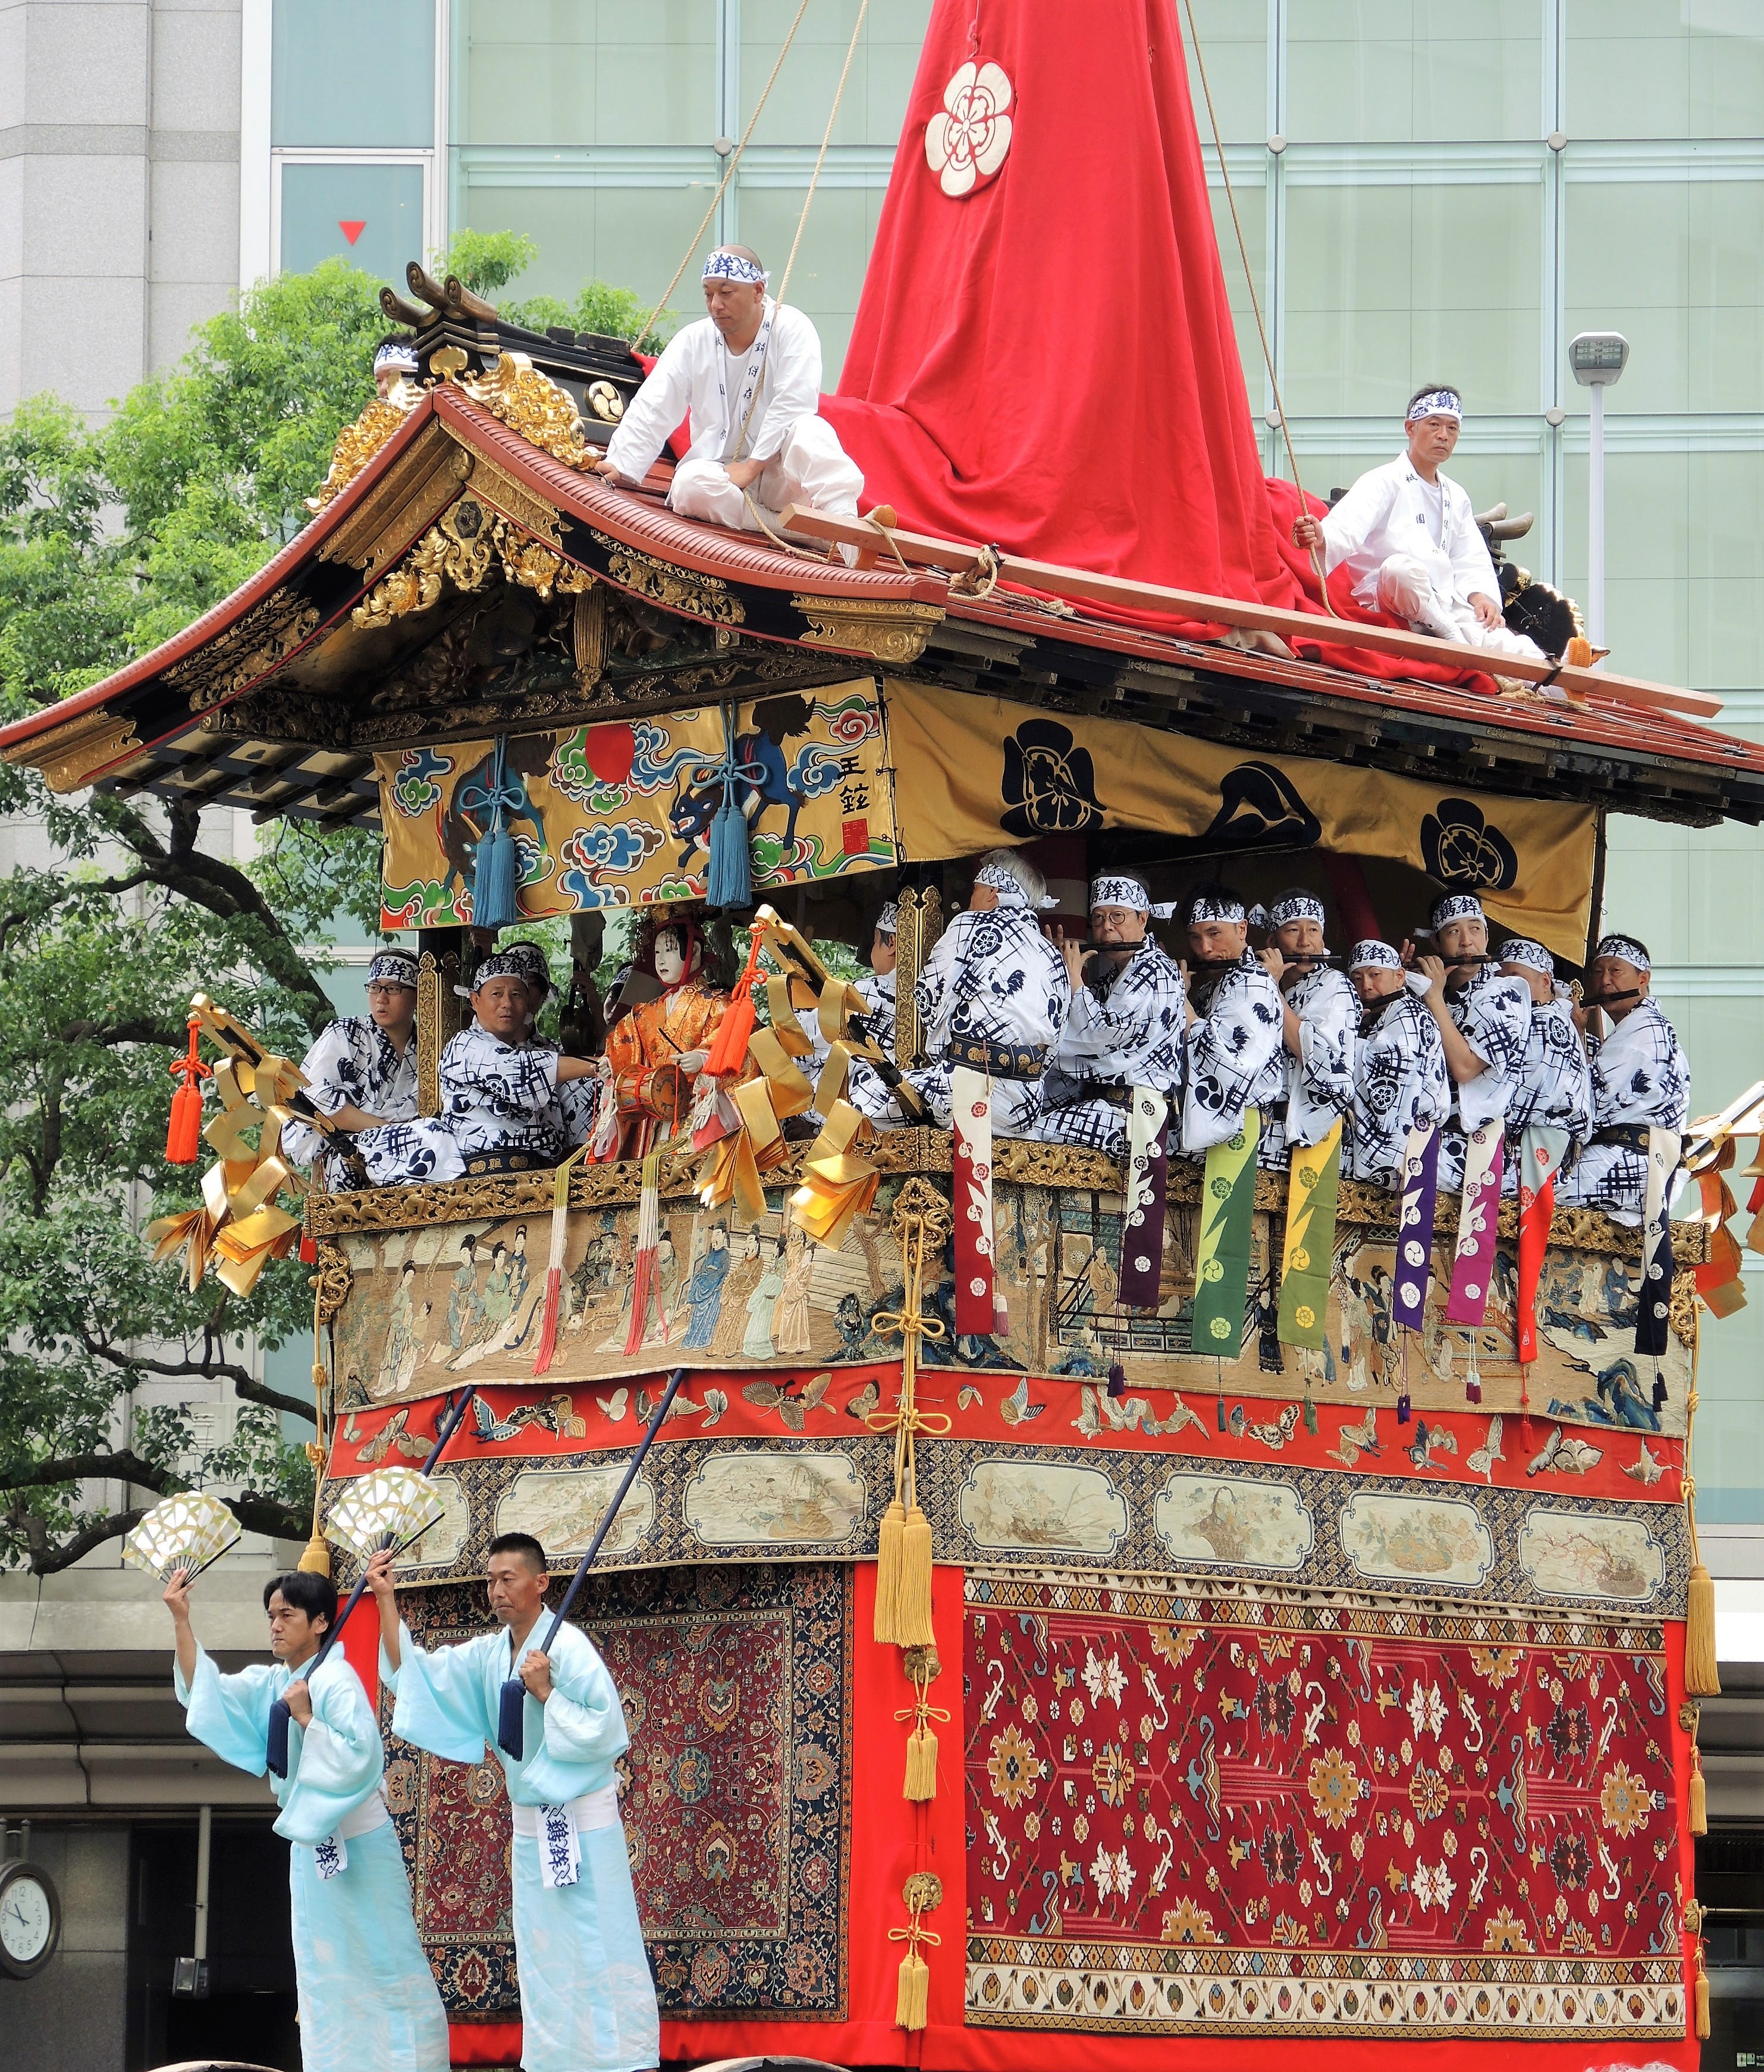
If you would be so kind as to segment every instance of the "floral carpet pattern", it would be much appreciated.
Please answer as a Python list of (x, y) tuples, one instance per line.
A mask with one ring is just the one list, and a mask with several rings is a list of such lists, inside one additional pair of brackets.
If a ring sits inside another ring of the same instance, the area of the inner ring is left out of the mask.
[(1512, 1614), (1145, 1579), (969, 1575), (966, 1627), (970, 2023), (1134, 2033), (1311, 2033), (1539, 2037), (1683, 2036), (1686, 2012), (1679, 1938), (1678, 1832), (1661, 1628), (1637, 1620)]
[[(664, 2014), (766, 2013), (809, 2021), (843, 2018), (851, 1729), (850, 1568), (790, 1564), (650, 1572), (588, 1584), (580, 1618), (620, 1686), (633, 1749), (619, 1766), (622, 1811), (639, 1908)], [(498, 1765), (460, 1766), (420, 1754), (390, 1733), (391, 1696), (382, 1692), (388, 1797), (404, 1845), (418, 1929), (452, 2020), (503, 2019), (519, 2006), (508, 1885), (509, 1810)], [(485, 1626), (480, 1588), (450, 1585), (406, 1593), (403, 1603), (414, 1638), (430, 1646), (467, 1638)]]

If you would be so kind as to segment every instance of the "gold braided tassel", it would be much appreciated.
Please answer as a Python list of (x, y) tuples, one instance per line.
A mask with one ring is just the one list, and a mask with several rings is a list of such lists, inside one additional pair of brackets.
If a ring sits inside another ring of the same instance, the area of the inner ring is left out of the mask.
[(902, 1895), (910, 1913), (908, 1926), (888, 1929), (888, 1938), (907, 1944), (898, 1974), (896, 2025), (910, 2031), (925, 2029), (928, 2021), (929, 1971), (919, 1951), (921, 1945), (941, 1947), (941, 1936), (922, 1926), (922, 1914), (940, 1905), (944, 1892), (941, 1879), (933, 1873), (916, 1873), (907, 1880)]
[(1694, 1418), (1700, 1399), (1695, 1385), (1696, 1349), (1693, 1347), (1692, 1383), (1688, 1396), (1684, 1469), (1681, 1480), (1692, 1560), (1687, 1593), (1684, 1679), (1686, 1692), (1693, 1698), (1720, 1695), (1715, 1622), (1715, 1599), (1712, 1577), (1701, 1560), (1695, 1519), (1695, 1479), (1689, 1469)]
[(1697, 1704), (1687, 1700), (1680, 1704), (1678, 1716), (1680, 1728), (1688, 1735), (1691, 1770), (1686, 1791), (1687, 1819), (1689, 1831), (1694, 1836), (1705, 1836), (1708, 1831), (1705, 1785), (1698, 1741), (1700, 1708)]
[(297, 1563), (299, 1570), (330, 1577), (331, 1570), (330, 1548), (322, 1535), (320, 1507), (326, 1452), (324, 1445), (326, 1400), (328, 1377), (320, 1352), (322, 1304), (319, 1276), (314, 1275), (310, 1281), (315, 1290), (314, 1318), (314, 1361), (310, 1374), (315, 1396), (315, 1440), (306, 1449), (314, 1470), (314, 1490), (311, 1536)]
[(1695, 2034), (1699, 2041), (1709, 2041), (1711, 2033), (1710, 2006), (1710, 1988), (1706, 1967), (1704, 1942), (1699, 1935), (1696, 1952), (1697, 1969), (1694, 1988)]
[(937, 1735), (929, 1723), (933, 1719), (948, 1724), (951, 1716), (948, 1709), (930, 1706), (927, 1695), (929, 1683), (941, 1671), (941, 1666), (933, 1649), (921, 1648), (912, 1651), (904, 1666), (917, 1694), (913, 1705), (896, 1712), (896, 1720), (912, 1721), (908, 1739), (904, 1796), (909, 1802), (929, 1802), (936, 1797), (939, 1746)]
[(933, 1539), (929, 1523), (917, 1500), (915, 1441), (917, 1433), (948, 1433), (952, 1421), (946, 1414), (919, 1411), (915, 1396), (920, 1339), (946, 1337), (942, 1320), (924, 1313), (923, 1278), (928, 1244), (941, 1249), (954, 1227), (948, 1205), (924, 1181), (914, 1179), (902, 1188), (892, 1221), (900, 1246), (903, 1271), (902, 1304), (899, 1312), (879, 1314), (873, 1321), (876, 1332), (902, 1339), (900, 1392), (896, 1409), (872, 1413), (867, 1422), (876, 1430), (893, 1432), (895, 1494), (879, 1528), (877, 1596), (874, 1634), (878, 1643), (929, 1647), (933, 1642), (932, 1614)]

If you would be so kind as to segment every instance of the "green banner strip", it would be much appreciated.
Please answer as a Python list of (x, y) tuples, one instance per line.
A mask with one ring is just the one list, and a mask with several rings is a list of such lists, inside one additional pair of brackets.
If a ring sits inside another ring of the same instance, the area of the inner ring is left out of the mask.
[(1342, 1125), (1339, 1120), (1318, 1145), (1292, 1149), (1278, 1309), (1278, 1336), (1282, 1343), (1316, 1350), (1323, 1348), (1339, 1178)]
[(1208, 1150), (1204, 1169), (1192, 1340), (1194, 1352), (1234, 1362), (1241, 1354), (1249, 1276), (1260, 1118), (1257, 1110), (1249, 1109), (1240, 1133)]

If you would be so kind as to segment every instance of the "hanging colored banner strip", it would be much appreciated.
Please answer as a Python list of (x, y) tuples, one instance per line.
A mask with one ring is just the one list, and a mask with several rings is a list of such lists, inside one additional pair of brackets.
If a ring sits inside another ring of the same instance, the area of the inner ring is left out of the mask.
[(1504, 1160), (1504, 1124), (1498, 1118), (1468, 1133), (1458, 1232), (1446, 1318), (1450, 1322), (1479, 1327), (1483, 1322), (1495, 1257), (1500, 1184)]
[(1422, 1330), (1430, 1275), (1436, 1215), (1440, 1136), (1437, 1124), (1410, 1132), (1405, 1143), (1395, 1285), (1391, 1303), (1393, 1322), (1416, 1333)]
[(1282, 1343), (1316, 1350), (1324, 1346), (1339, 1178), (1342, 1124), (1339, 1120), (1319, 1145), (1292, 1148), (1277, 1334)]
[(1122, 1304), (1129, 1308), (1155, 1309), (1159, 1305), (1167, 1194), (1168, 1104), (1164, 1096), (1151, 1089), (1136, 1086), (1131, 1089), (1129, 1116), (1127, 1189), (1122, 1225), (1119, 1295)]
[(1555, 1180), (1570, 1139), (1565, 1131), (1528, 1124), (1523, 1133), (1518, 1183), (1519, 1207), (1518, 1289), (1516, 1328), (1517, 1356), (1521, 1364), (1533, 1364), (1538, 1357), (1536, 1320), (1536, 1299), (1549, 1240), (1553, 1211)]
[(950, 1092), (953, 1131), (954, 1261), (955, 1280), (955, 1329), (962, 1336), (989, 1334), (995, 1329), (995, 1293), (992, 1186), (992, 1140), (990, 1083), (985, 1075), (958, 1066), (951, 1071)]
[(1200, 1230), (1196, 1256), (1196, 1283), (1192, 1314), (1192, 1343), (1195, 1352), (1235, 1362), (1241, 1350), (1249, 1267), (1259, 1112), (1251, 1108), (1239, 1133), (1208, 1150), (1204, 1176)]

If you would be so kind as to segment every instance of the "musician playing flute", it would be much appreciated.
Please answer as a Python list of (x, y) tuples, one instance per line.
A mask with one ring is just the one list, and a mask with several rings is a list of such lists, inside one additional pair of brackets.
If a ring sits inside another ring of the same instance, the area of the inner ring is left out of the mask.
[(265, 1774), (271, 1708), (281, 1698), (291, 1713), (285, 1777), (271, 1780), (281, 1810), (275, 1831), (289, 1840), (291, 1914), (303, 2072), (448, 2072), (449, 2027), (433, 1975), (416, 1935), (402, 1848), (383, 1794), (384, 1753), (379, 1728), (363, 1684), (339, 1647), (308, 1671), (337, 1614), (337, 1591), (326, 1577), (302, 1571), (273, 1577), (264, 1591), (273, 1661), (224, 1675), (194, 1636), (187, 1572), (175, 1571), (163, 1594), (175, 1627), (174, 1690), (191, 1734), (226, 1762), (255, 1777)]
[(1264, 1112), (1257, 1161), (1263, 1167), (1285, 1167), (1290, 1147), (1318, 1145), (1352, 1107), (1354, 1090), (1353, 1044), (1359, 1019), (1358, 1004), (1348, 978), (1327, 960), (1324, 904), (1302, 887), (1283, 892), (1266, 913), (1270, 941), (1261, 953), (1263, 965), (1279, 988), (1282, 1003), (1282, 1053), (1286, 1087)]
[(1148, 931), (1151, 915), (1167, 916), (1174, 908), (1155, 905), (1142, 882), (1122, 872), (1096, 878), (1090, 888), (1090, 945), (1058, 941), (1072, 988), (1069, 1005), (1042, 1088), (1042, 1112), (1035, 1133), (1045, 1141), (1087, 1146), (1118, 1158), (1126, 1153), (1131, 1089), (1138, 1085), (1167, 1097), (1179, 1092), (1187, 1009), (1182, 972)]
[[(375, 1556), (367, 1574), (380, 1617), (380, 1677), (397, 1694), (392, 1730), (404, 1740), (449, 1761), (478, 1766), (491, 1749), (503, 1766), (513, 1816), (513, 1921), (522, 2008), (523, 2072), (650, 2072), (659, 2064), (658, 2012), (639, 1923), (613, 1769), (630, 1741), (618, 1691), (593, 1644), (577, 1626), (563, 1624), (548, 1655), (536, 1645), (549, 1577), (544, 1548), (531, 1536), (511, 1531), (490, 1541), (486, 1567), (489, 1603), (498, 1630), (433, 1652), (418, 1646), (399, 1616), (390, 1554)], [(512, 1675), (524, 1684), (523, 1755), (511, 1758), (496, 1741), (502, 1686)]]
[[(1184, 1073), (1180, 1149), (1187, 1155), (1204, 1157), (1208, 1149), (1236, 1136), (1251, 1108), (1265, 1117), (1271, 1104), (1283, 1097), (1286, 1084), (1281, 997), (1276, 982), (1248, 945), (1248, 912), (1242, 899), (1227, 887), (1213, 884), (1192, 891), (1184, 908), (1191, 964), (1199, 973), (1185, 999)], [(1191, 964), (1179, 965), (1186, 986)]]
[(1402, 1182), (1405, 1146), (1412, 1132), (1431, 1128), (1444, 1120), (1450, 1104), (1450, 1086), (1438, 1022), (1407, 982), (1397, 949), (1381, 939), (1368, 938), (1354, 944), (1348, 973), (1362, 1011), (1354, 1058), (1354, 1088), (1348, 1169), (1356, 1180), (1395, 1190)]
[[(1564, 1204), (1594, 1207), (1632, 1227), (1641, 1222), (1647, 1182), (1649, 1128), (1684, 1133), (1689, 1107), (1689, 1068), (1672, 1026), (1651, 996), (1651, 959), (1646, 946), (1635, 937), (1610, 933), (1600, 940), (1587, 973), (1586, 997), (1594, 1124), (1590, 1142), (1557, 1195)], [(1601, 1039), (1590, 1026), (1602, 1014), (1611, 1026)]]
[(1488, 927), (1480, 902), (1474, 894), (1446, 894), (1436, 900), (1430, 916), (1434, 952), (1418, 952), (1409, 944), (1405, 961), (1429, 984), (1421, 997), (1439, 1029), (1454, 1090), (1453, 1110), (1441, 1134), (1438, 1186), (1454, 1193), (1463, 1185), (1470, 1134), (1504, 1120), (1516, 1094), (1531, 1029), (1532, 997), (1526, 983), (1504, 975), (1487, 957)]

